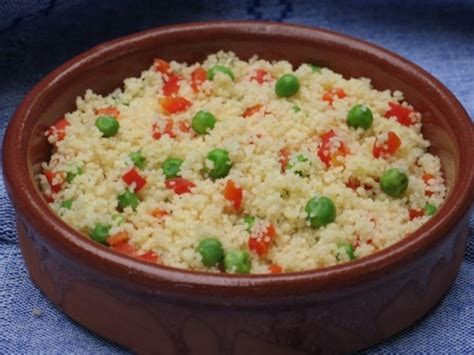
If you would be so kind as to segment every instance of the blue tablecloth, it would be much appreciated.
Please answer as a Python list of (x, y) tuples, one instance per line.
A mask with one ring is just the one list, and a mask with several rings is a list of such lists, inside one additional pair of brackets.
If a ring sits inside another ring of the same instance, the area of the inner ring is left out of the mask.
[[(218, 19), (263, 19), (297, 23), (326, 28), (362, 38), (399, 53), (428, 70), (443, 82), (462, 102), (472, 117), (474, 112), (474, 2), (467, 0), (409, 0), (383, 1), (371, 0), (351, 1), (347, 0), (295, 1), (288, 0), (262, 1), (175, 0), (170, 2), (126, 0), (122, 1), (58, 0), (0, 0), (0, 136), (2, 140), (7, 123), (21, 99), (34, 84), (59, 64), (100, 42), (137, 31), (172, 23)], [(0, 354), (44, 352), (51, 353), (119, 353), (125, 350), (96, 336), (67, 318), (34, 287), (26, 272), (17, 241), (12, 206), (6, 194), (2, 175), (0, 177)], [(458, 277), (445, 299), (428, 315), (415, 325), (384, 343), (370, 349), (370, 353), (474, 353), (474, 218), (472, 218), (467, 252)]]

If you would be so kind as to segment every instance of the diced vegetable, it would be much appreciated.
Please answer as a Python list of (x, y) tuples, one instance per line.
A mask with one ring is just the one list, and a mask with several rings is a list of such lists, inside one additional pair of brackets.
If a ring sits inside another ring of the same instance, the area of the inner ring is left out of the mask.
[(159, 103), (162, 108), (166, 114), (173, 114), (185, 111), (193, 105), (190, 101), (183, 97), (175, 96), (177, 97), (169, 97), (161, 98), (159, 99)]
[(137, 252), (136, 248), (132, 245), (127, 242), (129, 241), (124, 241), (111, 246), (111, 247), (113, 250), (125, 255), (129, 256), (134, 257), (136, 256)]
[(60, 206), (62, 208), (70, 210), (72, 208), (73, 200), (74, 199), (69, 199), (62, 201), (62, 202)]
[(130, 158), (132, 161), (135, 167), (142, 169), (146, 166), (146, 159), (139, 150), (130, 154)]
[(304, 155), (303, 154), (299, 154), (299, 155), (289, 160), (286, 171), (291, 171), (298, 175), (302, 177), (304, 176), (308, 176), (308, 172), (297, 168), (298, 164), (299, 163), (303, 163), (308, 162), (308, 158)]
[(252, 116), (258, 112), (263, 108), (263, 105), (259, 104), (252, 106), (246, 109), (243, 114), (242, 113), (243, 118), (247, 118)]
[(160, 259), (158, 255), (157, 255), (152, 251), (148, 251), (142, 254), (137, 254), (135, 257), (141, 260), (149, 262), (158, 264), (162, 264), (162, 260)]
[(389, 106), (390, 106), (389, 110), (385, 113), (384, 117), (387, 118), (395, 117), (396, 119), (401, 125), (406, 126), (410, 126), (416, 123), (416, 120), (413, 118), (414, 110), (411, 109), (407, 107), (401, 105), (397, 103), (389, 102)]
[(411, 222), (412, 220), (423, 216), (424, 214), (424, 210), (420, 208), (417, 208), (413, 209), (409, 209), (409, 218)]
[(105, 244), (107, 239), (109, 235), (109, 231), (111, 227), (112, 226), (101, 224), (102, 223), (97, 223), (94, 227), (90, 234), (91, 239), (102, 244)]
[(109, 107), (99, 108), (101, 109), (96, 109), (95, 112), (96, 115), (107, 116), (111, 116), (117, 119), (121, 118), (120, 117), (120, 112), (116, 107), (110, 106)]
[(255, 234), (249, 236), (248, 245), (249, 249), (257, 253), (261, 258), (265, 255), (273, 242), (274, 238), (276, 234), (275, 229), (270, 223), (266, 228), (259, 232)]
[(196, 68), (191, 75), (192, 79), (191, 86), (194, 92), (196, 93), (200, 91), (201, 85), (205, 82), (207, 78), (207, 74), (206, 70), (201, 67)]
[(155, 71), (163, 73), (167, 73), (171, 71), (170, 64), (162, 59), (157, 58), (155, 59), (154, 60), (154, 67)]
[(433, 195), (433, 191), (432, 191), (429, 189), (431, 180), (435, 179), (435, 178), (432, 174), (428, 173), (424, 173), (422, 176), (422, 178), (426, 186), (425, 191), (425, 195), (429, 197)]
[(64, 174), (63, 174), (59, 172), (54, 172), (50, 170), (45, 170), (44, 173), (45, 176), (53, 193), (57, 193), (61, 190), (64, 183)]
[(401, 141), (397, 134), (392, 131), (390, 131), (385, 134), (379, 135), (376, 139), (374, 143), (373, 149), (372, 151), (375, 158), (386, 158), (395, 154), (398, 150), (401, 145)]
[(196, 186), (195, 184), (190, 181), (180, 177), (177, 177), (165, 180), (165, 184), (166, 188), (174, 190), (175, 193), (179, 195), (186, 193), (191, 192), (191, 189)]
[(167, 119), (166, 122), (164, 129), (161, 131), (159, 126), (157, 123), (153, 124), (152, 129), (152, 135), (154, 139), (159, 140), (162, 136), (166, 134), (167, 135), (171, 138), (175, 138), (176, 136), (175, 132), (173, 130), (173, 126), (174, 124), (172, 119)]
[[(354, 254), (354, 248), (352, 244), (345, 242), (338, 245), (338, 249), (342, 249), (344, 253), (346, 253), (350, 260), (352, 260), (356, 259), (355, 255)], [(339, 252), (336, 256), (337, 260), (339, 260)]]
[(342, 157), (349, 154), (349, 150), (346, 144), (341, 138), (337, 136), (333, 129), (321, 136), (322, 140), (318, 147), (318, 150), (317, 154), (320, 159), (327, 167), (331, 166), (338, 166), (342, 164), (338, 159), (338, 157)]
[(261, 85), (262, 84), (265, 82), (265, 78), (268, 73), (264, 70), (259, 69), (257, 70), (256, 70), (254, 74), (250, 79), (251, 81), (255, 81), (259, 84)]
[(313, 73), (321, 73), (321, 69), (320, 67), (313, 64), (309, 64), (309, 66), (310, 66)]
[(129, 186), (132, 186), (134, 183), (134, 190), (135, 192), (139, 192), (146, 184), (147, 183), (146, 178), (142, 177), (139, 173), (135, 168), (132, 168), (122, 176), (122, 180)]
[(138, 206), (140, 202), (139, 198), (134, 192), (127, 190), (126, 192), (118, 196), (118, 208), (122, 210), (128, 207), (130, 207), (135, 211)]
[(129, 240), (129, 235), (126, 231), (122, 231), (108, 237), (107, 240), (106, 239), (108, 245), (113, 246), (123, 242), (125, 242)]
[(242, 188), (236, 186), (235, 182), (232, 180), (228, 180), (224, 189), (224, 198), (232, 203), (233, 207), (238, 211), (240, 210), (242, 202), (243, 196), (243, 192)]
[(168, 212), (164, 210), (157, 208), (151, 211), (151, 215), (156, 218), (160, 218), (164, 217), (168, 215)]
[(279, 159), (281, 167), (281, 171), (284, 172), (286, 171), (287, 165), (289, 161), (290, 153), (290, 151), (286, 148), (284, 148), (280, 150), (279, 155)]
[(437, 207), (434, 205), (429, 203), (425, 205), (424, 210), (427, 215), (430, 216), (434, 215), (437, 211)]
[(182, 80), (182, 77), (174, 74), (169, 74), (167, 79), (166, 79), (162, 89), (163, 91), (164, 96), (168, 97), (177, 95), (179, 92), (180, 86), (179, 81)]
[(328, 102), (329, 105), (332, 105), (335, 99), (342, 99), (346, 97), (347, 96), (344, 90), (339, 88), (335, 88), (333, 89), (327, 90), (323, 95), (322, 100)]
[(247, 226), (246, 231), (247, 229), (247, 232), (251, 233), (253, 226), (256, 220), (257, 219), (253, 216), (252, 216), (249, 215), (244, 217), (244, 221)]
[(75, 166), (72, 170), (71, 170), (66, 173), (66, 180), (69, 184), (70, 183), (74, 180), (76, 176), (84, 174), (83, 173), (83, 169), (80, 167)]
[(283, 268), (279, 265), (274, 263), (269, 265), (269, 272), (272, 274), (278, 274), (283, 273)]
[(69, 121), (64, 118), (62, 118), (54, 124), (47, 130), (45, 135), (48, 137), (50, 136), (54, 136), (56, 137), (56, 141), (60, 141), (64, 140), (66, 134), (65, 129), (66, 131), (66, 127), (70, 125)]

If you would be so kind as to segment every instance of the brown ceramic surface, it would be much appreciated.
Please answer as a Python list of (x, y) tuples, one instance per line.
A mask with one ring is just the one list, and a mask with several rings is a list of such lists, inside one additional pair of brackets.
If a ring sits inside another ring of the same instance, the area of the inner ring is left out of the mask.
[[(463, 257), (466, 242), (469, 210), (473, 200), (474, 137), (472, 124), (466, 112), (449, 91), (428, 73), (404, 59), (381, 48), (338, 34), (304, 27), (258, 22), (214, 22), (159, 28), (106, 43), (78, 56), (52, 72), (29, 93), (16, 112), (7, 131), (3, 149), (4, 173), (8, 191), (15, 206), (21, 248), (33, 282), (72, 319), (104, 337), (139, 352), (171, 354), (279, 354), (353, 351), (370, 346), (405, 328), (428, 312), (443, 296), (454, 280)], [(319, 270), (279, 275), (260, 275), (240, 276), (194, 272), (153, 265), (118, 254), (88, 239), (63, 223), (48, 207), (34, 181), (40, 162), (48, 159), (51, 149), (43, 134), (46, 128), (66, 112), (74, 109), (76, 97), (89, 88), (104, 95), (120, 85), (124, 78), (137, 75), (158, 56), (168, 60), (195, 62), (220, 49), (231, 50), (244, 59), (256, 54), (266, 59), (287, 59), (296, 65), (309, 62), (328, 67), (349, 77), (370, 77), (377, 89), (399, 89), (423, 116), (424, 134), (433, 144), (432, 151), (440, 157), (449, 189), (446, 202), (432, 219), (415, 233), (395, 245), (376, 254), (353, 262)]]

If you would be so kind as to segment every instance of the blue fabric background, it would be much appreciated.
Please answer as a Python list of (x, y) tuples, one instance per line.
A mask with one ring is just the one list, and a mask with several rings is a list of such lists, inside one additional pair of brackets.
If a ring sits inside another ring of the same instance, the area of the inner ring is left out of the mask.
[[(341, 0), (305, 1), (248, 1), (244, 0), (229, 2), (215, 0), (195, 1), (174, 0), (170, 2), (150, 1), (30, 0), (0, 0), (0, 139), (2, 140), (7, 123), (22, 98), (33, 85), (59, 64), (100, 42), (145, 29), (173, 23), (217, 19), (263, 19), (297, 23), (326, 28), (355, 36), (383, 46), (404, 56), (428, 70), (443, 82), (462, 102), (472, 117), (474, 112), (474, 2), (467, 0), (386, 1), (366, 0), (357, 1)], [(51, 353), (127, 353), (123, 349), (96, 336), (67, 318), (34, 287), (28, 276), (17, 244), (12, 207), (5, 190), (2, 176), (0, 176), (0, 354), (44, 352)], [(404, 353), (474, 353), (474, 219), (472, 215), (468, 248), (459, 276), (445, 299), (427, 316), (409, 329), (368, 351), (373, 354)], [(34, 308), (41, 310), (41, 316), (33, 315)]]

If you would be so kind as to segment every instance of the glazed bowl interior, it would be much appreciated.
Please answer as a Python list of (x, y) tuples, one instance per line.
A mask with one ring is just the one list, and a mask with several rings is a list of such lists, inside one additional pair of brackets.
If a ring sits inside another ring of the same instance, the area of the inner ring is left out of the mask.
[[(54, 71), (34, 89), (16, 115), (23, 121), (19, 148), (27, 152), (24, 168), (26, 189), (35, 201), (29, 211), (22, 211), (28, 217), (39, 219), (36, 223), (39, 228), (50, 228), (51, 234), (60, 233), (68, 242), (114, 264), (124, 264), (151, 277), (202, 284), (229, 285), (284, 283), (286, 278), (298, 278), (314, 285), (314, 281), (329, 282), (331, 278), (351, 272), (354, 280), (368, 270), (382, 269), (391, 263), (400, 262), (407, 257), (413, 257), (430, 243), (434, 243), (455, 225), (456, 221), (469, 207), (473, 174), (460, 173), (473, 167), (472, 135), (468, 116), (456, 99), (431, 75), (400, 57), (377, 47), (335, 33), (295, 26), (267, 23), (229, 23), (196, 24), (153, 30), (107, 43), (88, 51)], [(68, 112), (75, 110), (75, 99), (89, 89), (104, 95), (121, 86), (124, 78), (136, 76), (149, 67), (155, 57), (189, 63), (203, 61), (207, 55), (220, 50), (234, 51), (244, 61), (255, 55), (267, 60), (288, 60), (295, 66), (305, 63), (312, 63), (329, 68), (348, 77), (368, 77), (377, 90), (401, 90), (408, 101), (423, 115), (423, 134), (432, 144), (430, 150), (440, 157), (449, 192), (445, 203), (437, 215), (413, 235), (385, 250), (354, 262), (323, 269), (277, 276), (265, 275), (238, 276), (207, 274), (150, 265), (129, 259), (94, 243), (64, 224), (47, 206), (35, 182), (34, 176), (40, 169), (40, 163), (49, 159), (51, 148), (44, 136), (45, 129)], [(35, 210), (43, 210), (40, 215)]]

